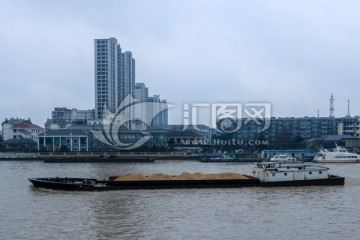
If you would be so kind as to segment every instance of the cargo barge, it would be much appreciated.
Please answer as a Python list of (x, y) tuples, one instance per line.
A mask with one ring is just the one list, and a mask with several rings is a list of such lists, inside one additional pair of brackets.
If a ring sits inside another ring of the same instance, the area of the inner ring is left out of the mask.
[(234, 173), (206, 174), (198, 173), (183, 173), (177, 176), (162, 174), (154, 174), (149, 176), (145, 176), (140, 174), (127, 174), (115, 177), (111, 177), (107, 180), (101, 180), (89, 178), (29, 178), (34, 187), (74, 191), (97, 191), (120, 190), (157, 189), (203, 188), (230, 188), (253, 187), (284, 187), (307, 186), (321, 186), (344, 185), (345, 181), (344, 177), (328, 174), (328, 168), (317, 166), (306, 165), (302, 163), (261, 162), (256, 164), (251, 176)]
[(81, 178), (30, 178), (29, 180), (33, 185), (34, 187), (41, 188), (47, 188), (57, 190), (82, 191), (98, 191), (121, 190), (129, 190), (152, 189), (164, 189), (197, 188), (229, 188), (252, 187), (259, 186), (259, 179), (250, 176), (246, 179), (236, 179), (214, 180), (140, 180), (126, 181), (104, 180)]

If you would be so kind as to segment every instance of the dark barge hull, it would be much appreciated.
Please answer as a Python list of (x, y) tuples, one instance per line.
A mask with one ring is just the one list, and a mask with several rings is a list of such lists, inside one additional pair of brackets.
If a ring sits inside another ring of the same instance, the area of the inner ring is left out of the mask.
[(80, 178), (33, 178), (28, 180), (36, 187), (59, 190), (78, 191), (98, 191), (121, 190), (159, 189), (175, 189), (198, 188), (230, 188), (253, 187), (285, 187), (308, 186), (321, 186), (344, 185), (344, 177), (341, 177), (332, 175), (327, 179), (313, 180), (295, 181), (273, 182), (260, 182), (259, 179), (249, 176), (249, 179), (216, 180), (164, 180), (130, 181), (121, 181), (103, 180)]
[(306, 186), (325, 186), (344, 185), (345, 183), (345, 177), (342, 177), (334, 175), (329, 175), (329, 178), (327, 179), (306, 180), (293, 181), (289, 181), (269, 182), (262, 182), (259, 184), (263, 187), (287, 187)]
[(95, 187), (93, 183), (86, 183), (90, 181), (97, 183), (97, 179), (73, 178), (29, 178), (28, 180), (32, 183), (34, 187), (39, 188), (44, 188), (58, 190), (80, 191), (94, 191), (94, 187)]
[[(250, 176), (248, 179), (220, 180), (170, 180), (124, 181), (113, 181), (79, 178), (30, 178), (29, 180), (36, 188), (45, 188), (58, 190), (79, 191), (97, 191), (120, 190), (129, 190), (152, 189), (169, 189), (192, 188), (229, 188), (252, 187), (259, 186), (259, 180)], [(81, 182), (93, 181), (93, 184), (85, 184)]]

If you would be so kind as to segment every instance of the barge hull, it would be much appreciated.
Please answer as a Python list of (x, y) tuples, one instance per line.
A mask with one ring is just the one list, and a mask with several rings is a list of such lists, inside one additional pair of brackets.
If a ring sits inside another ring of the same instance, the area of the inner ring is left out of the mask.
[[(76, 182), (84, 182), (84, 180), (88, 181), (92, 181), (96, 182), (97, 180), (96, 179), (74, 178), (29, 178), (31, 179), (27, 179), (32, 183), (34, 187), (39, 188), (44, 188), (58, 190), (79, 191), (94, 191), (95, 187), (93, 184), (77, 183), (73, 183)], [(72, 182), (68, 182), (68, 180), (70, 181)]]
[(114, 181), (80, 178), (33, 178), (28, 180), (36, 187), (39, 188), (44, 188), (57, 190), (76, 191), (98, 191), (121, 190), (161, 189), (183, 189), (206, 188), (231, 188), (254, 187), (285, 187), (308, 186), (321, 186), (344, 185), (345, 179), (346, 178), (342, 177), (331, 175), (328, 179), (309, 180), (299, 181), (268, 182), (261, 182), (256, 178), (250, 177), (246, 179), (216, 180), (157, 180), (147, 181)]
[(308, 180), (288, 181), (268, 182), (260, 182), (260, 186), (265, 187), (287, 187), (306, 186), (327, 186), (340, 185), (344, 185), (345, 183), (345, 178), (334, 175), (330, 175), (328, 179), (322, 179)]
[[(259, 180), (249, 176), (249, 179), (220, 180), (164, 180), (154, 181), (156, 180), (148, 181), (107, 181), (105, 180), (99, 181), (95, 179), (75, 178), (44, 178), (28, 179), (36, 188), (45, 188), (58, 190), (77, 191), (98, 191), (121, 190), (130, 190), (153, 189), (170, 189), (203, 188), (230, 188), (253, 187), (259, 186)], [(96, 184), (89, 184), (75, 183), (75, 181), (80, 182), (90, 180), (94, 181)]]

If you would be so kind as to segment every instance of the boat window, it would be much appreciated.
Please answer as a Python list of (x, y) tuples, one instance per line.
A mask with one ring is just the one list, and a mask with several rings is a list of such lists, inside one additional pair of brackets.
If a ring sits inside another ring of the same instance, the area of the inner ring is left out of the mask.
[(287, 176), (287, 173), (284, 173), (284, 176)]
[(322, 174), (322, 171), (319, 171), (319, 174)]
[(309, 172), (309, 174), (312, 174), (312, 172)]
[(272, 173), (272, 176), (275, 176), (275, 173)]

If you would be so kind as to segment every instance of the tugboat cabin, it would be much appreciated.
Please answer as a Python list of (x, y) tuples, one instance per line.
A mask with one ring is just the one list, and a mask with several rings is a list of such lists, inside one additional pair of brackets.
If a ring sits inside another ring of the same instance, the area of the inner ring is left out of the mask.
[(290, 163), (292, 164), (269, 162), (263, 162), (261, 163), (256, 163), (256, 167), (253, 170), (253, 176), (257, 178), (262, 182), (267, 182), (290, 181), (309, 180), (324, 179), (328, 179), (328, 172), (329, 168), (324, 167), (320, 166), (310, 165), (306, 165), (303, 163)]

